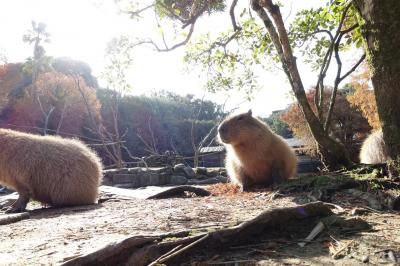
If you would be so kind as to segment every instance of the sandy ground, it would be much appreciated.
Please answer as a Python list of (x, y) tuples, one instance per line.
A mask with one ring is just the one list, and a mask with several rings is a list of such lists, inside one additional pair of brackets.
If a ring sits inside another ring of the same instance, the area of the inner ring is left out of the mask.
[[(200, 232), (235, 225), (252, 218), (263, 211), (273, 208), (294, 206), (308, 201), (304, 194), (287, 195), (273, 199), (273, 191), (259, 191), (246, 193), (201, 197), (174, 198), (154, 200), (138, 199), (110, 199), (100, 204), (92, 206), (57, 209), (53, 208), (43, 208), (34, 203), (29, 203), (30, 218), (11, 224), (0, 226), (0, 265), (58, 265), (74, 257), (91, 252), (112, 242), (136, 235), (151, 235), (186, 230)], [(334, 202), (343, 207), (342, 217), (358, 217), (369, 224), (372, 228), (358, 232), (343, 233), (340, 228), (328, 230), (312, 243), (303, 248), (297, 246), (297, 241), (305, 237), (319, 220), (311, 220), (282, 229), (286, 232), (275, 232), (273, 236), (261, 236), (257, 242), (245, 247), (234, 247), (216, 252), (199, 252), (179, 263), (189, 265), (354, 265), (363, 264), (363, 260), (368, 260), (370, 265), (393, 264), (392, 255), (400, 257), (400, 213), (368, 211), (361, 216), (351, 216), (351, 210), (356, 206), (364, 206), (364, 202), (338, 193)], [(342, 256), (334, 260), (329, 250), (336, 250), (347, 244)]]

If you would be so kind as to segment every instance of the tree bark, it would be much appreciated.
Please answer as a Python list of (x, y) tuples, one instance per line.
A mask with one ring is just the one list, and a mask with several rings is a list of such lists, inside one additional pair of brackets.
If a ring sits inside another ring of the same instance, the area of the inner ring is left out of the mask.
[(389, 156), (393, 159), (397, 159), (400, 154), (400, 102), (399, 98), (400, 88), (400, 21), (399, 17), (400, 11), (400, 1), (396, 0), (357, 0), (353, 3), (358, 10), (365, 22), (362, 26), (362, 31), (365, 42), (369, 65), (371, 70), (372, 82), (376, 99), (379, 118), (381, 123), (384, 138)]

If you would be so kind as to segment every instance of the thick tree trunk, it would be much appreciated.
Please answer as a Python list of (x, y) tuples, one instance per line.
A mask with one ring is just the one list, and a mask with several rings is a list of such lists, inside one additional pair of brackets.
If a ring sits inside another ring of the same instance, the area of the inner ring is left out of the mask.
[(374, 89), (379, 117), (382, 127), (384, 138), (387, 148), (389, 154), (392, 159), (396, 159), (400, 154), (400, 70), (400, 0), (356, 0), (354, 3), (365, 22), (363, 26), (363, 35), (366, 41), (366, 48), (372, 76), (372, 81)]

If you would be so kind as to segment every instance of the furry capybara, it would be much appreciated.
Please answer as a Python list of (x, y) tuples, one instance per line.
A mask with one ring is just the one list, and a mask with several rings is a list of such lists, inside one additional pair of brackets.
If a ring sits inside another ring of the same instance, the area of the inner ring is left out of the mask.
[(7, 212), (20, 212), (25, 210), (27, 204), (31, 198), (45, 204), (56, 206), (68, 206), (93, 204), (97, 202), (98, 193), (98, 189), (102, 176), (102, 164), (96, 154), (78, 140), (70, 139), (66, 139), (54, 136), (41, 136), (29, 134), (7, 129), (0, 129), (0, 184), (7, 186), (14, 189), (19, 193), (19, 197), (17, 201), (11, 205)]
[(360, 153), (360, 162), (366, 164), (373, 164), (384, 163), (389, 159), (388, 154), (385, 147), (385, 143), (383, 139), (383, 134), (382, 130), (379, 130), (369, 135), (367, 139), (363, 142)]
[(252, 116), (251, 109), (246, 113), (229, 116), (220, 124), (218, 129), (219, 135), (219, 139), (225, 146), (227, 151), (226, 160), (226, 168), (231, 181), (239, 185), (243, 191), (247, 190), (249, 186), (253, 184), (270, 185), (275, 181), (285, 180), (294, 176), (296, 172), (297, 158), (294, 152), (282, 138), (271, 131), (267, 124)]

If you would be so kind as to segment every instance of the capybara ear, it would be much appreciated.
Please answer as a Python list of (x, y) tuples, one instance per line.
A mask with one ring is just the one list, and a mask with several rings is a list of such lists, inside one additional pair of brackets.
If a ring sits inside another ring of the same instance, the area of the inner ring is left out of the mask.
[(247, 113), (247, 114), (250, 118), (252, 115), (252, 110), (250, 108)]

